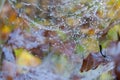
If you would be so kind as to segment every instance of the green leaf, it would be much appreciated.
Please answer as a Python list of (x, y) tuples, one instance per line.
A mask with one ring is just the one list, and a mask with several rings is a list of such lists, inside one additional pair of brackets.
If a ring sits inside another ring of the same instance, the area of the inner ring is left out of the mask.
[(24, 50), (23, 48), (18, 48), (20, 49), (14, 49), (14, 51), (17, 58), (20, 54), (21, 56), (21, 52), (25, 51)]
[(85, 51), (84, 47), (81, 45), (76, 45), (76, 52), (77, 54), (82, 53)]
[(107, 48), (111, 41), (112, 40), (106, 40), (105, 42), (105, 40), (101, 42), (102, 48)]
[(107, 35), (107, 38), (114, 41), (118, 40), (118, 35), (117, 35), (120, 29), (119, 27), (120, 27), (119, 25), (115, 25), (114, 27), (110, 29)]
[(61, 40), (65, 41), (67, 38), (66, 34), (61, 30), (57, 30), (57, 33)]

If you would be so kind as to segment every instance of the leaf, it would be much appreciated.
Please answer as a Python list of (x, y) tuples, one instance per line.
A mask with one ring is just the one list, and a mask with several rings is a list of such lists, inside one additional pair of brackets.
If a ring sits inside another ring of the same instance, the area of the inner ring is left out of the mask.
[(9, 34), (11, 31), (11, 30), (10, 26), (6, 25), (3, 25), (1, 30), (1, 34), (0, 34), (4, 40), (5, 39), (8, 38)]
[(104, 72), (104, 74), (103, 72), (101, 76), (100, 74), (100, 79), (98, 80), (113, 80), (112, 76), (110, 72)]
[[(120, 55), (120, 51), (119, 47), (120, 49), (120, 44), (119, 39), (116, 41), (114, 41), (109, 44), (109, 46), (106, 46), (108, 47), (104, 50), (101, 51), (105, 54), (106, 54), (106, 57), (103, 56), (99, 53), (91, 53), (86, 57), (88, 58), (83, 59), (83, 63), (81, 69), (80, 70), (81, 72), (86, 71), (93, 69), (95, 69), (100, 65), (105, 65), (110, 62), (113, 62), (114, 64), (113, 68), (112, 68), (114, 72), (112, 73), (114, 73), (117, 80), (119, 80), (120, 79), (119, 75), (120, 77), (120, 69), (119, 71), (120, 65), (120, 57), (119, 59)], [(106, 50), (108, 51), (105, 51)]]
[(60, 30), (58, 30), (56, 31), (61, 40), (64, 41), (67, 39), (67, 35), (62, 31)]
[(105, 58), (99, 53), (90, 53), (84, 60), (83, 58), (83, 63), (81, 69), (80, 70), (81, 72), (90, 70), (91, 69), (95, 69), (101, 64), (105, 64), (107, 62)]
[(90, 38), (84, 38), (81, 40), (82, 44), (84, 47), (86, 51), (91, 52), (98, 52), (99, 50), (98, 44), (99, 45), (97, 40), (94, 38), (88, 37)]
[(24, 49), (20, 49), (22, 48), (18, 49), (13, 50), (15, 51), (17, 64), (21, 66), (29, 66), (34, 67), (40, 64), (41, 64), (41, 60), (37, 57), (33, 56), (31, 53)]
[(18, 57), (22, 54), (20, 53), (24, 50), (21, 48), (19, 49), (14, 49), (15, 55), (17, 57)]
[(36, 56), (37, 56), (42, 59), (44, 57), (44, 53), (41, 49), (39, 45), (38, 47), (30, 49), (31, 53)]
[(90, 35), (94, 35), (95, 34), (95, 30), (93, 29), (89, 29), (88, 34)]
[(118, 40), (118, 36), (117, 35), (120, 30), (119, 28), (120, 26), (118, 25), (116, 25), (108, 31), (107, 37), (111, 40), (114, 40), (112, 41)]
[(30, 50), (33, 55), (37, 56), (42, 59), (46, 56), (47, 56), (47, 55), (49, 52), (49, 46), (50, 48), (49, 44), (45, 43), (47, 44), (38, 45), (40, 46), (30, 49)]
[(85, 50), (83, 46), (78, 44), (79, 45), (76, 45), (75, 49), (77, 54), (82, 53), (84, 53), (84, 49)]

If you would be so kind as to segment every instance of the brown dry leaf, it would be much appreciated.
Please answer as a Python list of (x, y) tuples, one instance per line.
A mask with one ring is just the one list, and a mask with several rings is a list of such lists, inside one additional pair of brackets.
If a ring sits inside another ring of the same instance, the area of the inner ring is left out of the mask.
[(90, 70), (91, 69), (96, 69), (99, 65), (107, 62), (107, 60), (99, 53), (90, 53), (84, 60), (83, 58), (83, 63), (81, 69), (80, 70), (81, 72)]
[(120, 57), (119, 59), (120, 55), (120, 48), (119, 50), (120, 46), (120, 41), (119, 43), (120, 37), (118, 33), (118, 40), (116, 41), (112, 41), (109, 45), (105, 50), (102, 50), (103, 53), (106, 52), (105, 55), (106, 53), (105, 57), (103, 56), (99, 53), (91, 53), (86, 57), (88, 58), (83, 59), (83, 63), (81, 69), (80, 70), (81, 72), (86, 71), (93, 69), (95, 69), (101, 64), (105, 65), (110, 62), (114, 62), (113, 70), (114, 72), (113, 73), (115, 74), (115, 78), (118, 80), (120, 80), (120, 76), (119, 78), (120, 74), (120, 68), (119, 70), (120, 66)]
[(38, 46), (38, 47), (30, 49), (30, 50), (33, 55), (37, 55), (39, 58), (43, 58), (44, 54), (43, 55), (43, 51), (42, 51), (40, 46)]

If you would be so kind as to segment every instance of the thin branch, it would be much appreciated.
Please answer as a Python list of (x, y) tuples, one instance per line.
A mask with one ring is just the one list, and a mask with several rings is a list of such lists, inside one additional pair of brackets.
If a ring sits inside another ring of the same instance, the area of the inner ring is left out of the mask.
[(103, 57), (105, 58), (107, 56), (103, 54), (102, 49), (102, 45), (99, 45), (100, 52)]

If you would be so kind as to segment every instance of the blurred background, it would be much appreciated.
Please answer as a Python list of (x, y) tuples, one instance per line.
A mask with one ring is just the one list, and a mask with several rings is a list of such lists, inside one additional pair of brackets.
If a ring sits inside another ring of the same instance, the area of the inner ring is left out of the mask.
[[(113, 80), (118, 77), (120, 72), (117, 68), (119, 68), (119, 61), (118, 57), (116, 58), (119, 54), (120, 24), (119, 26), (120, 20), (120, 1), (118, 0), (0, 0), (0, 52), (1, 62), (0, 60), (1, 66), (1, 79), (6, 80), (30, 80), (28, 79), (37, 80), (77, 80)], [(101, 51), (111, 58), (103, 58), (100, 54)], [(99, 45), (102, 45), (101, 50)]]

